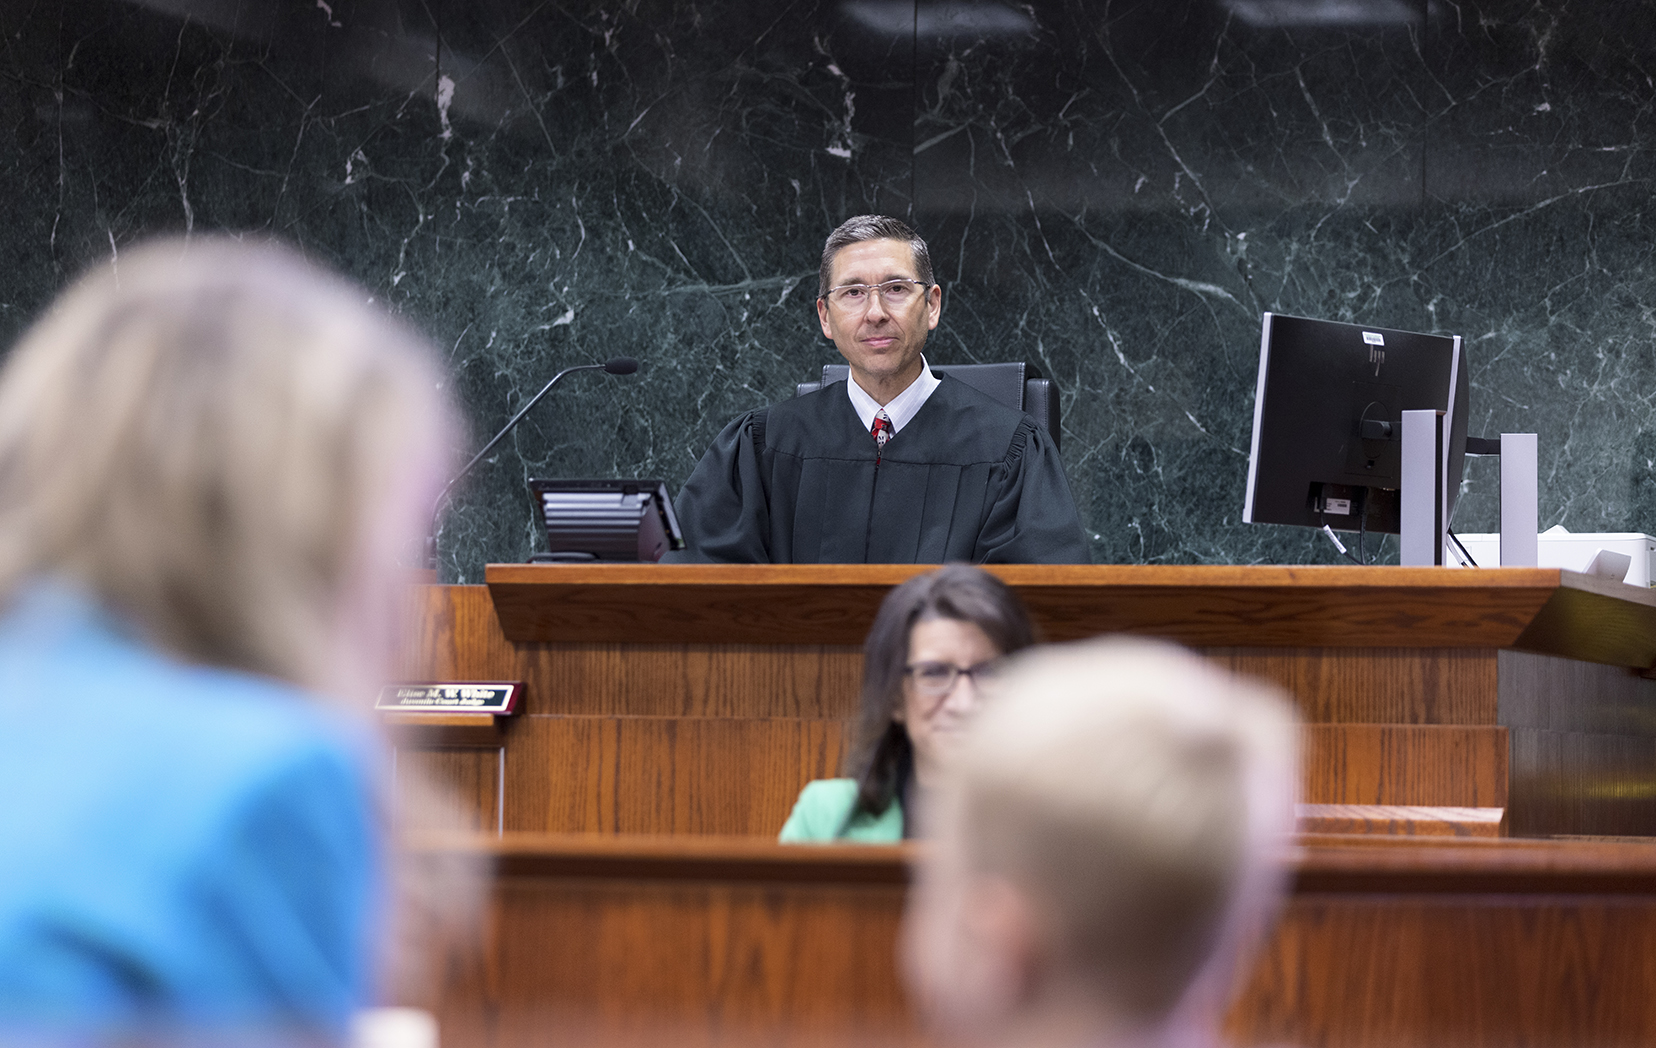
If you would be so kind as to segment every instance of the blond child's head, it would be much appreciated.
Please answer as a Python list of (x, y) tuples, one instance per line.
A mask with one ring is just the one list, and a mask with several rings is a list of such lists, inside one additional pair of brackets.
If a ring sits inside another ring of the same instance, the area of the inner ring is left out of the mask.
[(1280, 879), (1270, 853), (1291, 827), (1297, 776), (1297, 733), (1290, 705), (1273, 689), (1220, 671), (1189, 652), (1163, 643), (1117, 639), (1043, 649), (1021, 658), (985, 704), (932, 803), (935, 848), (923, 865), (904, 934), (907, 967), (923, 1007), (943, 1026), (991, 1040), (1155, 1039), (1190, 1023), (1212, 1023), (1241, 952), (1273, 913)]

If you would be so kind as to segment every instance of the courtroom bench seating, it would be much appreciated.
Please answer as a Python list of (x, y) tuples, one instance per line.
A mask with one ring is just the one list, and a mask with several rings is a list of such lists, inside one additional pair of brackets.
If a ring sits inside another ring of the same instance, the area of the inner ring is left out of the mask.
[[(435, 983), (404, 998), (439, 1015), (445, 1043), (494, 1048), (559, 1043), (894, 1044), (920, 1041), (898, 980), (894, 951), (911, 859), (919, 846), (791, 846), (744, 838), (510, 834), (502, 838), (424, 839), (410, 846), (414, 866), (474, 855), (494, 865), (490, 920), (481, 939), (443, 944)], [(1286, 910), (1228, 1014), (1227, 1033), (1236, 1043), (1353, 1046), (1527, 1045), (1537, 1047), (1651, 1044), (1656, 1035), (1656, 847), (1645, 843), (1304, 836), (1281, 853), (1292, 887)]]

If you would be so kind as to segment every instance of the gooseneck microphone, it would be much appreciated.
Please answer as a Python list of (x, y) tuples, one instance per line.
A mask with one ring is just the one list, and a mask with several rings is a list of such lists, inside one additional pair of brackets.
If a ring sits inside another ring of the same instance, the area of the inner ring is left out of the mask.
[(600, 364), (578, 365), (561, 370), (512, 417), (498, 433), (462, 468), (447, 483), (433, 504), (431, 523), (426, 541), (426, 562), (428, 569), (437, 567), (437, 534), (440, 515), (455, 485), (462, 479), (498, 445), (554, 386), (566, 376), (574, 372), (600, 370), (613, 375), (628, 375), (637, 372), (640, 363), (633, 357), (617, 357)]

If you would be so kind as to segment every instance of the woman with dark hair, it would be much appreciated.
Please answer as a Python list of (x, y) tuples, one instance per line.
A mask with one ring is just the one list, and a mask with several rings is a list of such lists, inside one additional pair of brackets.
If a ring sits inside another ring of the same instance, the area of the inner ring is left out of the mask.
[(782, 841), (846, 840), (888, 843), (916, 835), (912, 814), (917, 793), (936, 780), (941, 762), (976, 705), (979, 686), (1005, 657), (1036, 643), (1035, 631), (1022, 604), (1008, 586), (987, 572), (966, 565), (953, 565), (909, 580), (887, 595), (865, 642), (865, 667), (855, 742), (847, 764), (853, 778), (817, 780), (806, 785), (779, 836)]

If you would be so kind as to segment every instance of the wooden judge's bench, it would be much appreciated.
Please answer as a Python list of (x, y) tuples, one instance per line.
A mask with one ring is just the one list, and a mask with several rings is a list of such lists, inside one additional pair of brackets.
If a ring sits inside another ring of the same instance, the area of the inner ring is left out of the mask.
[[(805, 781), (838, 773), (860, 680), (860, 644), (886, 591), (924, 568), (891, 566), (490, 565), (485, 586), (420, 586), (418, 641), (404, 668), (408, 680), (526, 682), (520, 716), (408, 715), (393, 718), (399, 765), (456, 787), (457, 818), (476, 836), (421, 837), (420, 811), (411, 815), (416, 862), (482, 854), (496, 870), (489, 923), (481, 941), (453, 946), (416, 1000), (440, 1014), (446, 1045), (638, 1040), (909, 1042), (916, 1039), (892, 955), (910, 858), (907, 847), (779, 846), (773, 839)], [(1358, 1045), (1627, 1045), (1656, 1042), (1656, 842), (1656, 793), (1656, 609), (1651, 592), (1557, 570), (1322, 567), (1007, 566), (991, 569), (1019, 592), (1048, 641), (1124, 632), (1176, 639), (1228, 668), (1276, 682), (1293, 696), (1307, 725), (1301, 838), (1281, 854), (1295, 884), (1289, 907), (1231, 1011), (1229, 1032), (1238, 1043)]]

